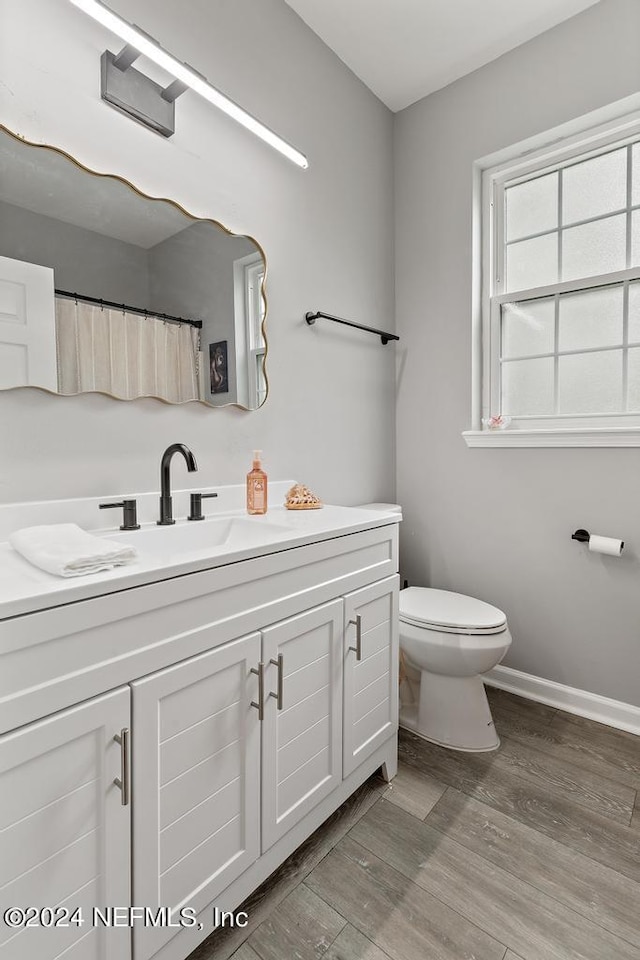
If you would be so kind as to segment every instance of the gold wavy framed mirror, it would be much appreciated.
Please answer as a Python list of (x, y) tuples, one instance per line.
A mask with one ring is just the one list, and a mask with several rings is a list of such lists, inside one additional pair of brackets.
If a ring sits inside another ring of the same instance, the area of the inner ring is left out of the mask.
[(98, 392), (125, 401), (149, 396), (170, 404), (196, 401), (215, 406), (235, 405), (250, 411), (264, 404), (268, 393), (266, 319), (266, 256), (254, 237), (235, 234), (216, 220), (196, 217), (174, 200), (153, 197), (119, 175), (96, 172), (57, 146), (30, 142), (0, 124), (0, 390), (29, 386), (64, 395)]

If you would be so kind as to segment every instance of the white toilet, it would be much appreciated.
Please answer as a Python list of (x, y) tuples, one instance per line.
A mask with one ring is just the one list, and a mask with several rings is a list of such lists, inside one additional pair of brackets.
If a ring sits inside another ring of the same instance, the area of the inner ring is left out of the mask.
[(505, 614), (488, 603), (453, 592), (429, 588), (410, 587), (400, 592), (400, 650), (405, 662), (405, 678), (401, 686), (400, 725), (430, 741), (454, 749), (468, 751), (487, 751), (497, 749), (499, 742), (481, 676), (501, 661), (512, 642)]
[[(454, 749), (465, 751), (488, 751), (497, 749), (499, 743), (481, 675), (490, 670), (502, 660), (512, 642), (505, 613), (483, 601), (453, 592), (423, 587), (410, 587), (400, 592), (400, 648), (401, 652), (400, 725), (429, 741)], [(395, 504), (372, 503), (362, 505), (366, 508), (401, 513), (401, 508)]]

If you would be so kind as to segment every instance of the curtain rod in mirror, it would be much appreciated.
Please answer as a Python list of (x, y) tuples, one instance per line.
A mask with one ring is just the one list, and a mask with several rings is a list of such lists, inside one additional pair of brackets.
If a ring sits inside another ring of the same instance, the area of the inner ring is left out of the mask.
[(311, 325), (315, 323), (316, 319), (321, 318), (326, 319), (380, 336), (382, 344), (385, 345), (391, 340), (399, 341), (399, 336), (354, 322), (318, 311), (316, 312), (307, 312), (305, 316), (307, 324)]
[(139, 308), (125, 304), (93, 297), (55, 288), (55, 292), (56, 296), (94, 304), (104, 307), (116, 309), (126, 312), (145, 316), (154, 319), (159, 319), (167, 322), (179, 324), (186, 324), (200, 329), (203, 325), (202, 321), (174, 316), (158, 312), (144, 308)]

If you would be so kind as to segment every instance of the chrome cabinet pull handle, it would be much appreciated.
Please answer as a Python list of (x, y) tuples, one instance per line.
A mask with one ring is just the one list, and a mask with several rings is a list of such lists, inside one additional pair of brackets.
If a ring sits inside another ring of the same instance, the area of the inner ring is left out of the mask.
[(258, 676), (258, 701), (251, 701), (251, 706), (256, 708), (258, 711), (259, 721), (262, 722), (264, 718), (264, 662), (260, 661), (257, 668), (251, 668), (250, 672)]
[(270, 663), (278, 667), (277, 693), (270, 692), (269, 697), (271, 698), (275, 698), (277, 702), (277, 710), (283, 710), (283, 696), (284, 674), (284, 661), (283, 654), (279, 654), (277, 659), (270, 658)]
[(348, 620), (350, 625), (355, 625), (356, 629), (356, 646), (349, 646), (349, 650), (355, 651), (357, 661), (362, 661), (362, 618), (359, 614), (353, 619)]
[(114, 783), (121, 791), (121, 804), (124, 806), (128, 805), (130, 798), (130, 782), (129, 778), (130, 760), (130, 756), (129, 739), (130, 733), (128, 728), (122, 728), (121, 733), (114, 735), (113, 740), (121, 746), (121, 774), (120, 778), (114, 778)]

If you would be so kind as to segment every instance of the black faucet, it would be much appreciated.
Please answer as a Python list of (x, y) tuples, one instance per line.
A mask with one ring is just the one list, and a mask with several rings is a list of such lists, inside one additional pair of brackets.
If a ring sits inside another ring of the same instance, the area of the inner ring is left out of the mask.
[(161, 462), (161, 485), (160, 508), (160, 518), (157, 522), (158, 525), (171, 525), (175, 523), (172, 513), (172, 500), (170, 486), (170, 466), (172, 458), (175, 453), (181, 453), (186, 462), (188, 471), (193, 472), (197, 470), (197, 463), (190, 449), (182, 443), (174, 443), (167, 448), (163, 454)]

